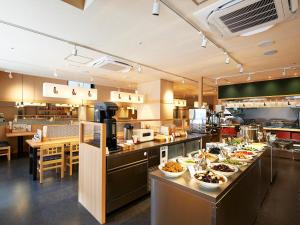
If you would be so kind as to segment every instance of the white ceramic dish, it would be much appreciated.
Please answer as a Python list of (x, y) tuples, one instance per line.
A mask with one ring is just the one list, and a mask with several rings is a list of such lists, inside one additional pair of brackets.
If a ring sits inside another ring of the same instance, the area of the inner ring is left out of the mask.
[(195, 159), (191, 157), (180, 157), (176, 159), (178, 160), (178, 162), (182, 165), (188, 166), (191, 165), (195, 165), (196, 163), (196, 159)]
[(186, 166), (181, 164), (182, 168), (183, 166), (183, 171), (179, 172), (169, 172), (162, 169), (164, 166), (164, 164), (160, 164), (158, 167), (159, 169), (166, 177), (171, 178), (175, 178), (179, 177), (187, 171), (187, 167)]
[(200, 180), (195, 177), (196, 174), (200, 172), (197, 172), (194, 176), (193, 178), (200, 186), (205, 188), (208, 189), (215, 189), (226, 183), (227, 183), (228, 180), (226, 176), (219, 174), (217, 174), (218, 176), (223, 178), (224, 180), (224, 182), (220, 183), (211, 183), (205, 182)]
[(253, 157), (246, 155), (245, 154), (245, 159), (238, 158), (234, 156), (231, 157), (231, 159), (243, 162), (250, 162), (253, 158)]
[(253, 157), (257, 156), (257, 153), (254, 151), (242, 150), (238, 150), (235, 152), (246, 152), (251, 154), (247, 155), (249, 154), (245, 154), (245, 155)]
[[(210, 165), (210, 169), (217, 174), (219, 174), (223, 175), (227, 177), (229, 177), (236, 173), (237, 171), (238, 173), (238, 167), (228, 164), (224, 163), (211, 163)], [(220, 165), (222, 164), (228, 166), (229, 168), (233, 170), (233, 172), (224, 172), (216, 170), (213, 169), (213, 166)]]

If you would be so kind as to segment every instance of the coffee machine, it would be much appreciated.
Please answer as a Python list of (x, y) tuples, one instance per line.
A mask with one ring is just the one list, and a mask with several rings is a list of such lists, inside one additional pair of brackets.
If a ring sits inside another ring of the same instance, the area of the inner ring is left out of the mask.
[[(117, 132), (116, 119), (112, 117), (114, 117), (118, 108), (118, 107), (115, 103), (111, 102), (101, 102), (95, 104), (94, 117), (94, 122), (103, 123), (107, 124), (106, 125), (106, 147), (107, 147), (109, 151), (118, 151), (117, 140)], [(95, 139), (97, 139), (96, 136)]]

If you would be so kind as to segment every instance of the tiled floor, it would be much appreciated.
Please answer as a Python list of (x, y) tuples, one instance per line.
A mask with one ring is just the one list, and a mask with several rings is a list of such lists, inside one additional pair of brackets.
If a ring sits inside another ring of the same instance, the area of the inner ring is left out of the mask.
[[(68, 176), (62, 181), (51, 174), (45, 180), (44, 184), (41, 185), (37, 182), (33, 182), (28, 174), (28, 160), (24, 158), (22, 159), (12, 160), (9, 164), (3, 159), (0, 160), (0, 225), (93, 225), (98, 224), (96, 220), (77, 202), (77, 177), (76, 173), (71, 177)], [(300, 223), (300, 162), (281, 159), (279, 161), (279, 172), (275, 184), (272, 185), (258, 216), (256, 225), (295, 225)], [(150, 225), (150, 205), (149, 196), (146, 197), (112, 214), (108, 218), (108, 225)]]

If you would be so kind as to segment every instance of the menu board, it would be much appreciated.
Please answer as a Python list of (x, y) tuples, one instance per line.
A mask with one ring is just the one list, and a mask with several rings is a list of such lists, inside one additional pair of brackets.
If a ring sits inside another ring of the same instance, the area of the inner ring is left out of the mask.
[(291, 78), (274, 80), (257, 82), (245, 83), (232, 85), (218, 86), (218, 99), (227, 99), (244, 98), (248, 97), (273, 96), (299, 95), (300, 95), (300, 77), (294, 77), (296, 78)]

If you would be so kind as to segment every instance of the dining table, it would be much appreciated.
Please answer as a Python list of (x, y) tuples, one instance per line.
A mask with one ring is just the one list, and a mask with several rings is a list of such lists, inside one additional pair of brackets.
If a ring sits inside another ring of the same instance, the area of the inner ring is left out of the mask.
[(6, 132), (6, 137), (8, 138), (12, 138), (17, 137), (17, 149), (18, 157), (20, 157), (24, 155), (24, 137), (31, 136), (32, 136), (37, 132), (31, 131), (15, 131), (13, 132)]
[(26, 141), (26, 142), (29, 146), (29, 173), (32, 174), (32, 177), (34, 181), (37, 180), (37, 169), (38, 157), (38, 153), (39, 149), (43, 146), (57, 144), (67, 144), (71, 142), (79, 141), (79, 137), (63, 137), (65, 138), (60, 138), (42, 141), (35, 141), (31, 139), (27, 140)]

